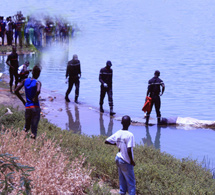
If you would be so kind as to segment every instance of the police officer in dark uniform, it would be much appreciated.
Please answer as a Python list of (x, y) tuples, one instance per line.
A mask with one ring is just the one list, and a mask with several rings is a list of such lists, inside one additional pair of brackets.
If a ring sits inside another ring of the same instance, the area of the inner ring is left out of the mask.
[(74, 84), (75, 84), (75, 103), (78, 103), (79, 91), (80, 82), (79, 80), (81, 77), (81, 73), (80, 60), (79, 62), (78, 57), (75, 53), (72, 60), (68, 62), (66, 73), (66, 80), (69, 75), (69, 82), (67, 91), (65, 96), (65, 100), (68, 102), (70, 102), (68, 96), (70, 93)]
[(7, 65), (11, 68), (9, 68), (10, 78), (10, 91), (12, 94), (12, 90), (13, 80), (15, 76), (15, 88), (17, 87), (18, 81), (18, 66), (19, 68), (18, 61), (18, 54), (16, 52), (16, 48), (14, 45), (12, 48), (12, 52), (8, 57), (6, 61)]
[(106, 67), (105, 67), (100, 70), (99, 79), (99, 80), (101, 83), (100, 101), (100, 112), (104, 113), (103, 105), (103, 101), (106, 93), (108, 94), (108, 98), (110, 109), (110, 115), (113, 115), (117, 113), (113, 112), (113, 101), (112, 94), (113, 96), (112, 87), (112, 80), (113, 72), (111, 68), (112, 64), (111, 61), (107, 61), (106, 63)]
[[(147, 96), (150, 96), (152, 99), (151, 107), (153, 107), (154, 104), (155, 106), (155, 107), (157, 118), (157, 122), (159, 125), (161, 116), (160, 109), (161, 104), (160, 97), (164, 93), (165, 87), (164, 82), (159, 78), (160, 74), (160, 71), (156, 70), (154, 74), (154, 77), (148, 81), (148, 85)], [(148, 125), (150, 115), (151, 111), (149, 112), (147, 112), (146, 119), (146, 123), (144, 124)], [(161, 92), (161, 88), (160, 90), (161, 86), (162, 87), (162, 91)]]

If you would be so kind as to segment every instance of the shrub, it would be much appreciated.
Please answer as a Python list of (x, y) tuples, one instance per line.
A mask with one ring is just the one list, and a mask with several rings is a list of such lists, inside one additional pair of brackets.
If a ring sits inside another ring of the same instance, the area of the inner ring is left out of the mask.
[[(90, 179), (91, 170), (87, 167), (82, 167), (86, 159), (82, 156), (74, 159), (70, 162), (67, 157), (67, 156), (62, 153), (59, 145), (52, 140), (46, 138), (44, 134), (38, 137), (36, 141), (26, 138), (26, 135), (24, 131), (20, 132), (19, 131), (15, 132), (10, 130), (8, 130), (0, 135), (0, 153), (9, 153), (19, 157), (18, 162), (22, 164), (28, 165), (30, 167), (34, 167), (35, 171), (31, 172), (28, 178), (31, 180), (32, 189), (31, 190), (32, 194), (38, 194), (42, 193), (47, 194), (64, 194), (68, 193), (79, 194), (84, 194), (84, 192), (91, 184), (91, 177)], [(19, 184), (18, 179), (15, 178), (20, 178), (20, 172), (15, 172), (13, 178), (11, 178), (13, 183), (16, 183), (12, 186), (18, 186)], [(18, 193), (19, 188), (14, 188), (13, 193)]]

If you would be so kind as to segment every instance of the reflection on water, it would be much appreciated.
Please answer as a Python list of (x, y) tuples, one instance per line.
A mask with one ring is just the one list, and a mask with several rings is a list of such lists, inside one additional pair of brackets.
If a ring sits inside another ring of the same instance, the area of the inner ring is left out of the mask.
[(160, 142), (161, 130), (161, 126), (157, 126), (157, 130), (155, 138), (154, 143), (152, 142), (152, 138), (150, 134), (149, 127), (150, 126), (145, 126), (146, 132), (146, 137), (142, 138), (142, 140), (144, 144), (145, 145), (149, 146), (153, 146), (157, 149), (160, 149)]
[(113, 127), (113, 123), (114, 125), (113, 121), (113, 117), (110, 116), (110, 120), (109, 121), (107, 133), (106, 134), (106, 129), (104, 125), (103, 113), (100, 113), (99, 124), (100, 122), (100, 135), (108, 136), (108, 137), (112, 135)]
[(81, 127), (79, 115), (79, 109), (77, 105), (75, 103), (74, 105), (74, 109), (75, 115), (74, 113), (75, 118), (74, 118), (71, 110), (71, 106), (70, 104), (66, 102), (65, 104), (66, 106), (66, 112), (68, 116), (68, 123), (64, 124), (66, 125), (66, 130), (70, 130), (74, 132), (75, 133), (81, 134)]

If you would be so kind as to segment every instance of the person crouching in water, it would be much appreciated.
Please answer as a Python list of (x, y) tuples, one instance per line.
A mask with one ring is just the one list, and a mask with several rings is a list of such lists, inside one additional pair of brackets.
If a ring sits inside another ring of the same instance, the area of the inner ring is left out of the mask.
[[(37, 129), (40, 118), (40, 111), (41, 111), (38, 97), (40, 93), (41, 89), (41, 82), (36, 79), (38, 79), (40, 75), (41, 69), (39, 65), (35, 65), (32, 72), (33, 77), (32, 78), (28, 78), (22, 81), (21, 82), (17, 87), (15, 90), (15, 93), (20, 100), (22, 101), (25, 106), (26, 110), (25, 111), (25, 126), (23, 130), (27, 133), (31, 127), (31, 133), (32, 133), (30, 137), (34, 139), (36, 139), (37, 133)], [(24, 85), (26, 97), (26, 101), (24, 100), (19, 91), (20, 91)]]
[(31, 71), (33, 70), (29, 70), (28, 69), (30, 63), (28, 62), (30, 61), (26, 61), (23, 65), (19, 66), (18, 70), (19, 82), (20, 82), (25, 79), (28, 78), (29, 74), (30, 71)]

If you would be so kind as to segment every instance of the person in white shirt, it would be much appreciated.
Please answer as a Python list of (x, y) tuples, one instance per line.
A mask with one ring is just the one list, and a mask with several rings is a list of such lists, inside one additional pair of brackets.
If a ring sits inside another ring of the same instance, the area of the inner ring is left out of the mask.
[(19, 66), (18, 69), (19, 82), (20, 82), (25, 79), (28, 78), (29, 72), (33, 70), (28, 70), (29, 62), (30, 61), (26, 61), (23, 65)]
[(122, 119), (121, 123), (123, 127), (122, 130), (119, 130), (115, 133), (106, 139), (105, 144), (115, 145), (119, 148), (119, 152), (117, 154), (115, 159), (118, 169), (119, 176), (120, 194), (124, 194), (125, 195), (127, 191), (130, 195), (135, 195), (136, 191), (136, 182), (134, 172), (134, 168), (135, 164), (133, 156), (133, 147), (135, 146), (135, 142), (134, 137), (132, 133), (128, 131), (128, 129), (131, 123), (131, 118), (127, 115), (122, 117)]

